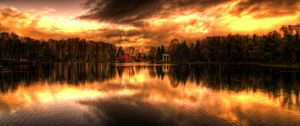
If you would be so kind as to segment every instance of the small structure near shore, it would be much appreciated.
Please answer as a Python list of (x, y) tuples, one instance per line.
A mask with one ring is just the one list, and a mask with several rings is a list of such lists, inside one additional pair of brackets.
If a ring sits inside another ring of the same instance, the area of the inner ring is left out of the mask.
[(163, 62), (171, 62), (170, 54), (165, 54), (167, 53), (163, 54), (162, 59)]
[(170, 64), (162, 64), (162, 69), (163, 73), (168, 73), (169, 72), (171, 67)]

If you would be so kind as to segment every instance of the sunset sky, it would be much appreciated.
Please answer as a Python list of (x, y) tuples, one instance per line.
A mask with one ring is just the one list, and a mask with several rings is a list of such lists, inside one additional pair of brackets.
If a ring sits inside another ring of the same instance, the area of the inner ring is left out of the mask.
[(225, 35), (231, 33), (250, 34), (255, 33), (259, 34), (279, 29), (281, 25), (294, 24), (300, 23), (300, 0), (0, 0), (0, 31), (14, 32), (21, 36), (28, 36), (38, 39), (47, 39), (51, 38), (58, 39), (72, 37), (78, 37), (90, 40), (99, 40), (123, 46), (131, 46), (146, 47), (166, 43), (175, 38), (183, 40), (191, 41), (214, 35)]

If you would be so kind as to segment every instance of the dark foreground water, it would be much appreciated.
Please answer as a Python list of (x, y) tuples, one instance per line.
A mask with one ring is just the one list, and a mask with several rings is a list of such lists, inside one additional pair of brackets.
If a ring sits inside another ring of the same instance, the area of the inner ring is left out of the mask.
[(288, 68), (271, 68), (243, 65), (160, 65), (138, 64), (98, 64), (76, 63), (54, 64), (45, 64), (30, 68), (23, 67), (17, 68), (13, 68), (0, 72), (0, 126), (107, 126), (128, 125), (137, 126), (141, 125), (146, 126), (189, 126), (210, 125), (214, 126), (219, 125), (281, 125), (283, 126), (300, 125), (300, 100), (299, 96), (300, 84), (300, 70)]

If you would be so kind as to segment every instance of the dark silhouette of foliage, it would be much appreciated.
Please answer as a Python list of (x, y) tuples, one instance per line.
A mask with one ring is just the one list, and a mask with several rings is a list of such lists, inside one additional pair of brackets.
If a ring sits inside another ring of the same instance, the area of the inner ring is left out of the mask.
[[(185, 41), (181, 42), (177, 39), (172, 40), (168, 48), (161, 46), (157, 48), (150, 48), (148, 56), (148, 60), (152, 60), (161, 61), (164, 53), (170, 54), (173, 62), (199, 61), (208, 62), (250, 62), (273, 63), (280, 63), (295, 64), (300, 63), (300, 25), (289, 25), (281, 27), (280, 32), (276, 31), (271, 32), (265, 35), (238, 35), (240, 34), (232, 35), (230, 34), (226, 36), (212, 36), (189, 44)], [(101, 62), (114, 61), (115, 56), (122, 57), (124, 54), (124, 50), (120, 47), (117, 53), (116, 46), (102, 42), (87, 41), (86, 39), (73, 38), (58, 40), (48, 39), (50, 40), (37, 40), (27, 37), (20, 37), (13, 33), (2, 32), (0, 35), (0, 59), (26, 59), (38, 61), (96, 61)]]
[(163, 51), (161, 47), (158, 47), (156, 52), (156, 56), (155, 57), (157, 61), (161, 61), (162, 59)]
[(101, 42), (88, 41), (84, 39), (74, 38), (70, 38), (66, 40), (64, 39), (60, 40), (56, 40), (50, 39), (46, 41), (42, 40), (37, 40), (27, 37), (22, 38), (17, 35), (13, 33), (10, 34), (6, 32), (2, 32), (0, 35), (0, 59), (13, 59), (17, 60), (24, 59), (39, 61), (96, 61), (100, 62), (113, 61), (115, 54), (116, 50), (115, 46), (107, 43)]
[[(282, 63), (295, 64), (300, 63), (300, 25), (290, 25), (281, 27), (280, 32), (274, 31), (269, 33), (265, 35), (238, 35), (240, 34), (232, 35), (230, 34), (226, 36), (214, 36), (199, 40), (189, 45), (188, 46), (186, 41), (180, 42), (176, 39), (171, 41), (167, 53), (171, 54), (172, 61), (176, 62), (193, 61), (216, 62), (250, 62), (273, 63)], [(159, 47), (158, 53), (160, 49)]]
[(124, 59), (124, 56), (125, 52), (122, 47), (119, 47), (116, 55), (117, 55), (118, 58), (123, 59)]
[(24, 68), (15, 66), (14, 71), (23, 71), (21, 72), (4, 72), (0, 74), (1, 85), (0, 86), (0, 92), (7, 92), (15, 90), (20, 84), (24, 84), (27, 86), (38, 84), (37, 82), (49, 82), (49, 84), (57, 84), (56, 82), (64, 82), (71, 85), (76, 85), (85, 83), (101, 82), (114, 79), (126, 75), (133, 77), (141, 71), (149, 71), (150, 78), (158, 78), (162, 80), (167, 77), (170, 81), (163, 81), (164, 83), (168, 83), (175, 88), (179, 86), (193, 83), (195, 84), (204, 86), (214, 90), (227, 90), (239, 92), (240, 91), (261, 91), (277, 97), (284, 96), (283, 106), (294, 107), (300, 108), (300, 99), (292, 97), (299, 97), (300, 87), (300, 77), (299, 68), (262, 67), (260, 66), (245, 64), (236, 65), (228, 64), (195, 64), (189, 65), (185, 64), (173, 65), (169, 65), (169, 71), (165, 71), (163, 66), (159, 65), (147, 66), (117, 66), (103, 63), (99, 64), (94, 62), (90, 63), (76, 62), (69, 62), (67, 63), (51, 63), (39, 64), (31, 68)]

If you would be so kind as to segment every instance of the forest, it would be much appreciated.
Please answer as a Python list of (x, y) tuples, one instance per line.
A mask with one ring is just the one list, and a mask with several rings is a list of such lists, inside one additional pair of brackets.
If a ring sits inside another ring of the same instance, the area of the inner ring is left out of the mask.
[(274, 31), (264, 35), (241, 35), (237, 34), (233, 35), (230, 34), (226, 36), (213, 36), (194, 42), (179, 41), (177, 38), (171, 41), (169, 46), (166, 49), (163, 45), (159, 47), (152, 47), (149, 51), (149, 59), (154, 59), (157, 61), (161, 61), (162, 54), (169, 53), (173, 62), (184, 62), (188, 61), (193, 62), (197, 61), (210, 62), (250, 62), (269, 63), (292, 64), (296, 64), (300, 63), (300, 25), (289, 25), (285, 26), (282, 26), (279, 31)]
[[(156, 62), (161, 62), (162, 56), (165, 53), (170, 54), (172, 62), (196, 62), (200, 61), (205, 62), (250, 62), (269, 63), (292, 64), (296, 64), (300, 63), (300, 25), (288, 25), (280, 27), (282, 28), (278, 31), (274, 31), (264, 35), (239, 35), (239, 34), (223, 36), (213, 36), (194, 42), (180, 41), (176, 38), (170, 42), (169, 46), (165, 48), (163, 45), (159, 47), (151, 47), (147, 55), (147, 59)], [(13, 33), (2, 32), (0, 35), (0, 59), (25, 59), (37, 61), (86, 61), (109, 62), (114, 61), (118, 51), (116, 46), (114, 45), (102, 42), (89, 41), (84, 39), (77, 38), (73, 38), (57, 40), (50, 39), (48, 40), (38, 40), (27, 37), (20, 37)]]
[(16, 59), (14, 60), (24, 59), (36, 61), (94, 61), (105, 62), (109, 61), (113, 59), (116, 51), (116, 47), (114, 45), (102, 42), (88, 41), (84, 39), (77, 38), (73, 38), (57, 40), (50, 39), (46, 41), (44, 40), (36, 40), (29, 37), (20, 37), (14, 33), (1, 32), (0, 35), (0, 59)]

